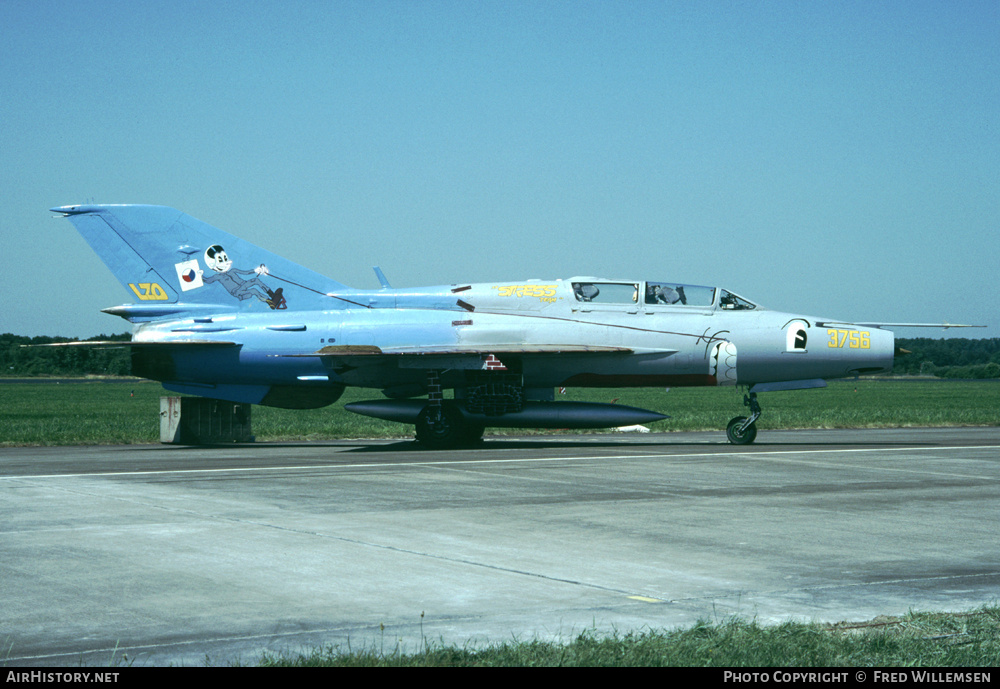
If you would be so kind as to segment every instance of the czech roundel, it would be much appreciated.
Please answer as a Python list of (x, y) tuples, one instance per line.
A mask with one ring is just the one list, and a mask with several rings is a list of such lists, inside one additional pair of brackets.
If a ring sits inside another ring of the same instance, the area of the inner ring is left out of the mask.
[(197, 259), (192, 259), (181, 263), (175, 264), (178, 278), (178, 282), (182, 291), (188, 291), (203, 286), (202, 273)]

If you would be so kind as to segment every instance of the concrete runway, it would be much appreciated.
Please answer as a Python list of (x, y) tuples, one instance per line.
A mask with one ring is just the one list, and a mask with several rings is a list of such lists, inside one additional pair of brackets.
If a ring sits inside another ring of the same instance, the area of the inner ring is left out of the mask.
[(768, 622), (863, 620), (915, 610), (968, 610), (1000, 599), (1000, 428), (839, 431), (762, 431), (757, 444), (742, 449), (724, 443), (724, 433), (556, 436), (488, 440), (481, 449), (438, 453), (417, 450), (413, 443), (376, 441), (190, 448), (163, 446), (0, 448), (0, 660), (9, 665), (105, 665), (123, 660), (137, 665), (254, 663), (264, 651), (292, 651), (319, 646), (417, 649), (423, 639), (463, 646), (520, 639), (567, 640), (590, 628), (601, 632), (669, 628), (736, 615)]

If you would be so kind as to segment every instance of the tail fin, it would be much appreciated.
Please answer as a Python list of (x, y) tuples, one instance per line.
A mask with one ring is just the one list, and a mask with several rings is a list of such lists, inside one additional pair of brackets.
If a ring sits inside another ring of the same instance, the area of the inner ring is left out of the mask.
[(145, 205), (80, 205), (50, 209), (68, 218), (126, 289), (136, 305), (108, 310), (135, 322), (188, 312), (232, 311), (309, 310), (339, 308), (345, 305), (345, 300), (331, 299), (330, 293), (352, 291), (343, 285), (171, 208)]

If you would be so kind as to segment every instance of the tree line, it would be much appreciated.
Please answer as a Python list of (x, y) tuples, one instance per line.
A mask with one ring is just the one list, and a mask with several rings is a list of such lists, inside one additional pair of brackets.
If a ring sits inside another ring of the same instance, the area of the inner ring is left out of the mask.
[[(27, 347), (23, 345), (42, 345), (77, 341), (73, 338), (40, 336), (28, 337), (5, 333), (0, 336), (0, 376), (13, 377), (32, 377), (41, 376), (68, 377), (93, 375), (126, 376), (131, 373), (131, 361), (129, 350), (125, 348), (65, 347)], [(131, 341), (129, 332), (115, 335), (100, 335), (85, 341)]]
[[(124, 348), (52, 347), (25, 347), (21, 346), (76, 341), (70, 338), (56, 337), (25, 337), (7, 333), (0, 335), (0, 375), (12, 377), (106, 375), (113, 376), (129, 376), (131, 364), (129, 350)], [(1000, 338), (982, 339), (966, 339), (896, 338), (896, 346), (909, 352), (895, 358), (894, 375), (930, 375), (948, 378), (1000, 378)], [(100, 335), (87, 341), (129, 341), (132, 337), (127, 333), (113, 335)]]
[(1000, 378), (1000, 338), (982, 339), (966, 339), (896, 338), (896, 346), (910, 352), (896, 357), (894, 363), (894, 373), (898, 375), (931, 375), (947, 378)]

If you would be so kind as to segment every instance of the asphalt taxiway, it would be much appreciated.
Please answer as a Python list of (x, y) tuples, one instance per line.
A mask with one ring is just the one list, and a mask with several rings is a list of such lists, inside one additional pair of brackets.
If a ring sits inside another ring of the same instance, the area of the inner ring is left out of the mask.
[(753, 447), (728, 446), (722, 433), (558, 436), (492, 439), (474, 451), (422, 452), (411, 442), (370, 441), (191, 448), (168, 446), (0, 448), (0, 660), (9, 665), (150, 665), (255, 662), (263, 652), (290, 652), (320, 646), (416, 649), (424, 640), (465, 646), (520, 639), (567, 640), (586, 630), (601, 632), (669, 628), (739, 615), (762, 622), (862, 620), (914, 610), (967, 610), (1000, 600), (1000, 428), (764, 431)]

